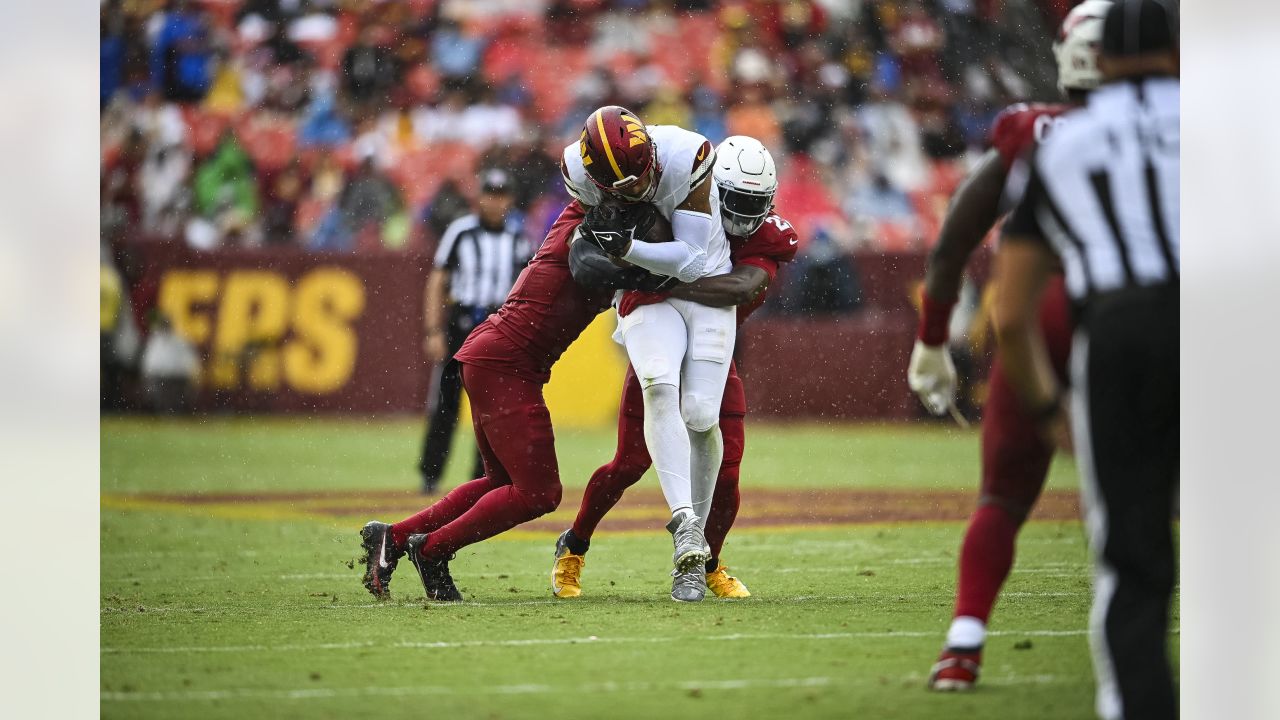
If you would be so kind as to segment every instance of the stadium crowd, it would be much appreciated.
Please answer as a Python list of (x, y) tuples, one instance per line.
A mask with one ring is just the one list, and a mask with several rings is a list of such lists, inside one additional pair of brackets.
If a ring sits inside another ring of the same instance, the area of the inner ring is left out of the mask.
[(946, 202), (998, 110), (1016, 99), (1053, 97), (1045, 28), (1057, 26), (1068, 0), (422, 0), (105, 0), (101, 15), (101, 190), (103, 239), (111, 249), (136, 241), (182, 242), (195, 249), (292, 245), (317, 250), (426, 249), (469, 204), (480, 167), (508, 168), (516, 179), (517, 205), (529, 234), (539, 238), (567, 200), (557, 172), (558, 155), (593, 108), (611, 102), (633, 108), (649, 124), (672, 123), (696, 130), (715, 142), (730, 134), (749, 134), (764, 141), (782, 166), (778, 206), (798, 225), (804, 257), (828, 258), (856, 249), (879, 251), (921, 248), (933, 237)]

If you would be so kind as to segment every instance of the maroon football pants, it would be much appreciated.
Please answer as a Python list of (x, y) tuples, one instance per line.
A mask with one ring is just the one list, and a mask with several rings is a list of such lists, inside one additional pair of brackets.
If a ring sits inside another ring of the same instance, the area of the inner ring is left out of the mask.
[[(1016, 536), (1043, 489), (1054, 449), (1041, 435), (1038, 425), (1028, 414), (1006, 379), (1002, 365), (997, 358), (990, 371), (981, 438), (982, 474), (979, 504), (969, 521), (960, 554), (955, 615), (974, 617), (987, 622), (1000, 589), (1012, 568)], [(1051, 363), (1060, 380), (1065, 381), (1071, 342), (1071, 322), (1062, 275), (1054, 275), (1041, 298), (1039, 322)]]
[[(645, 441), (643, 429), (644, 416), (642, 390), (633, 369), (628, 365), (619, 414), (617, 446), (613, 460), (595, 471), (585, 490), (578, 514), (573, 525), (573, 534), (584, 541), (590, 539), (600, 521), (619, 501), (627, 488), (635, 484), (652, 464)], [(744, 418), (746, 407), (742, 384), (735, 367), (731, 365), (724, 396), (719, 423), (723, 438), (724, 452), (705, 528), (705, 535), (712, 552), (712, 557), (718, 559), (726, 537), (736, 517), (740, 505), (739, 470), (745, 447)]]
[(550, 416), (539, 383), (474, 365), (462, 363), (462, 381), (468, 395), (477, 444), (485, 469), (485, 476), (459, 486), (431, 506), (393, 526), (393, 538), (401, 546), (410, 534), (430, 533), (421, 553), (430, 558), (448, 558), (461, 548), (486, 539), (553, 511), (559, 505), (562, 493)]

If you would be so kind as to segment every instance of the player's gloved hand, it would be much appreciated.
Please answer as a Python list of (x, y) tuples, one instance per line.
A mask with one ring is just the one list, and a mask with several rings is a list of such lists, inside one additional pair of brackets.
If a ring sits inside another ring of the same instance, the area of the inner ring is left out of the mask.
[(678, 282), (675, 278), (653, 274), (646, 270), (622, 261), (616, 261), (591, 242), (582, 241), (583, 236), (580, 231), (571, 242), (569, 261), (570, 270), (575, 282), (587, 288), (610, 290), (659, 290), (670, 286)]
[(591, 208), (585, 216), (580, 226), (582, 237), (592, 243), (611, 256), (620, 257), (628, 251), (633, 240), (640, 240), (646, 237), (652, 229), (656, 219), (657, 208), (647, 203), (602, 203)]
[(912, 391), (916, 393), (927, 409), (935, 415), (944, 415), (954, 400), (957, 383), (956, 371), (946, 345), (929, 346), (917, 339), (912, 352), (908, 370), (908, 382)]

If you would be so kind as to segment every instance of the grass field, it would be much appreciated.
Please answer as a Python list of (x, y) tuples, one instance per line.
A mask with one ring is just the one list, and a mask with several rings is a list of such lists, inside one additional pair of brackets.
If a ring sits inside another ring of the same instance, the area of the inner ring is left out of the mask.
[[(613, 449), (609, 430), (561, 432), (557, 441), (567, 490), (560, 510), (541, 523), (462, 551), (451, 565), (467, 603), (427, 606), (413, 568), (405, 563), (394, 578), (392, 601), (377, 603), (360, 588), (357, 529), (371, 516), (393, 521), (421, 504), (413, 471), (420, 429), (417, 421), (258, 420), (164, 421), (103, 419), (102, 428), (101, 617), (101, 709), (104, 717), (211, 718), (285, 717), (638, 718), (711, 713), (721, 717), (995, 717), (1078, 718), (1091, 716), (1093, 684), (1084, 632), (1089, 602), (1087, 559), (1080, 525), (1066, 513), (1075, 479), (1069, 464), (1055, 464), (1045, 511), (1052, 519), (1032, 521), (1023, 533), (1017, 564), (993, 623), (981, 688), (966, 696), (935, 696), (922, 689), (951, 613), (955, 553), (964, 524), (959, 521), (833, 522), (830, 509), (885, 499), (884, 518), (895, 517), (903, 502), (931, 517), (962, 517), (972, 508), (977, 472), (977, 434), (937, 428), (749, 425), (742, 520), (726, 546), (724, 560), (753, 590), (751, 599), (679, 605), (668, 599), (670, 542), (662, 527), (664, 508), (649, 477), (600, 527), (584, 575), (585, 598), (553, 601), (548, 576), (555, 531), (570, 522), (587, 476)], [(458, 481), (468, 459), (450, 470), (450, 483)], [(805, 511), (827, 522), (797, 522)]]

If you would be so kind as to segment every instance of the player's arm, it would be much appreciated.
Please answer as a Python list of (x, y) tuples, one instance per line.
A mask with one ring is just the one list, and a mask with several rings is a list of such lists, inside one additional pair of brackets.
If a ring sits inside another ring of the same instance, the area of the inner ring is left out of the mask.
[(937, 244), (928, 257), (925, 276), (925, 295), (935, 302), (945, 304), (949, 313), (950, 307), (957, 299), (964, 269), (970, 256), (981, 243), (998, 218), (1000, 201), (1007, 173), (1000, 153), (992, 148), (981, 158), (977, 167), (964, 180), (953, 196), (939, 234)]
[(631, 263), (656, 274), (675, 277), (682, 282), (690, 282), (700, 277), (704, 271), (708, 249), (716, 220), (711, 214), (710, 197), (711, 185), (710, 172), (691, 192), (689, 196), (673, 212), (671, 222), (674, 241), (666, 243), (653, 243), (633, 238), (618, 256)]
[(1039, 299), (1047, 281), (1056, 266), (1054, 256), (1044, 244), (1015, 236), (1007, 236), (996, 256), (995, 271), (996, 290), (995, 327), (999, 355), (1007, 379), (1031, 416), (1054, 443), (1069, 450), (1070, 444), (1062, 389), (1052, 368), (1038, 322)]
[(1038, 321), (1039, 301), (1048, 279), (1056, 267), (1056, 257), (1044, 237), (1035, 219), (1035, 209), (1042, 191), (1037, 180), (1033, 177), (1024, 196), (1006, 226), (1004, 236), (996, 255), (993, 279), (996, 289), (993, 325), (997, 341), (997, 352), (1008, 382), (1032, 418), (1055, 444), (1070, 450), (1070, 438), (1062, 389), (1052, 368)]
[(677, 285), (669, 291), (672, 297), (686, 300), (713, 307), (725, 307), (742, 305), (750, 302), (767, 289), (770, 279), (769, 274), (763, 269), (757, 266), (748, 264), (737, 264), (730, 273), (711, 277), (702, 277), (690, 282)]
[(450, 274), (447, 268), (435, 267), (429, 273), (424, 293), (425, 347), (428, 358), (433, 362), (439, 362), (447, 352), (444, 330), (447, 317), (447, 296)]
[(958, 296), (964, 269), (972, 253), (981, 243), (998, 218), (1000, 201), (1007, 173), (1000, 152), (994, 149), (988, 151), (954, 194), (934, 248), (927, 261), (920, 322), (908, 369), (908, 384), (932, 413), (942, 415), (953, 402), (957, 383), (955, 368), (946, 345), (951, 312)]

